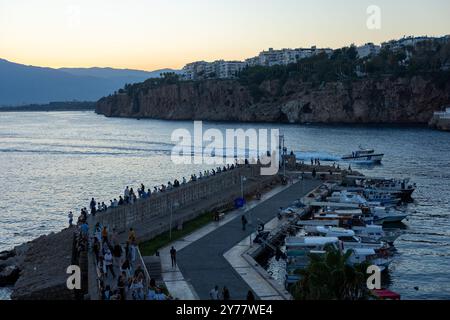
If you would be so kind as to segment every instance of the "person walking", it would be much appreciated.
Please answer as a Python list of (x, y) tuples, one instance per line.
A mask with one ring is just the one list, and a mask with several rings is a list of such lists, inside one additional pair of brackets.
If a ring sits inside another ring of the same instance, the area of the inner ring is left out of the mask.
[(96, 212), (96, 202), (94, 198), (92, 198), (90, 204), (91, 214), (95, 216)]
[(210, 292), (209, 295), (210, 295), (210, 299), (213, 300), (219, 300), (219, 292), (217, 284)]
[(172, 267), (173, 268), (177, 267), (176, 266), (176, 253), (177, 253), (176, 249), (172, 246), (170, 252)]
[(69, 221), (69, 227), (72, 227), (73, 225), (73, 214), (71, 210), (68, 215)]
[(107, 250), (107, 251), (104, 257), (104, 261), (106, 268), (106, 272), (105, 276), (107, 277), (108, 270), (110, 270), (114, 280), (115, 276), (113, 264), (113, 257), (110, 250)]
[(222, 298), (225, 302), (226, 301), (230, 300), (230, 294), (228, 288), (225, 286), (224, 285), (222, 292)]
[(137, 241), (135, 232), (133, 228), (130, 228), (127, 244), (128, 242), (129, 246), (131, 262), (134, 262), (136, 259)]
[(248, 222), (246, 217), (244, 216), (246, 215), (242, 215), (241, 219), (242, 225), (242, 230), (244, 231), (246, 230), (246, 226)]

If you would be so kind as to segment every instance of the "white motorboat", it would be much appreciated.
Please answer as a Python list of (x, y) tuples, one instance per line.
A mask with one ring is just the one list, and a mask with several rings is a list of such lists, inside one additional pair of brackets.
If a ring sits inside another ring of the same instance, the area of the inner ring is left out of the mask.
[(370, 239), (363, 239), (359, 237), (355, 236), (349, 237), (345, 236), (341, 236), (337, 238), (341, 241), (344, 250), (358, 248), (370, 248), (375, 250), (386, 249), (389, 247), (384, 242)]
[(339, 248), (339, 239), (336, 237), (313, 237), (305, 236), (303, 237), (287, 237), (285, 241), (287, 261), (286, 266), (286, 276), (285, 283), (286, 287), (300, 280), (300, 276), (295, 272), (297, 270), (306, 268), (309, 262), (309, 254), (326, 254), (325, 248), (330, 245)]
[(345, 191), (341, 191), (339, 192), (333, 192), (331, 196), (327, 198), (327, 201), (351, 204), (355, 204), (366, 205), (368, 204), (366, 199), (360, 195), (356, 193)]
[(371, 209), (373, 217), (373, 220), (375, 224), (396, 223), (402, 222), (405, 219), (410, 215), (408, 214), (400, 212), (402, 211), (395, 210), (391, 208), (388, 209), (383, 207), (375, 207)]
[(369, 179), (364, 182), (366, 186), (371, 187), (377, 190), (392, 192), (398, 192), (403, 201), (407, 201), (411, 200), (411, 197), (416, 188), (416, 184), (411, 184), (409, 179), (381, 179), (375, 180), (377, 179), (371, 180)]
[(305, 231), (312, 234), (316, 234), (321, 235), (327, 237), (351, 237), (355, 236), (355, 232), (352, 230), (337, 227), (317, 226), (305, 226)]
[(383, 241), (389, 244), (393, 244), (397, 238), (401, 235), (401, 231), (391, 229), (387, 230), (383, 229), (382, 225), (369, 224), (365, 226), (353, 226), (352, 229), (355, 233), (355, 234), (363, 239), (367, 238), (372, 239), (379, 241)]
[(358, 151), (353, 151), (352, 154), (343, 156), (341, 160), (347, 161), (358, 162), (377, 163), (381, 163), (384, 154), (377, 153), (372, 149), (365, 149), (361, 147)]
[(374, 249), (370, 248), (355, 248), (351, 249), (347, 249), (353, 251), (349, 259), (349, 264), (360, 264), (366, 262), (372, 265), (375, 265), (379, 267), (381, 271), (386, 270), (391, 262), (394, 261), (392, 257), (387, 256), (377, 253)]

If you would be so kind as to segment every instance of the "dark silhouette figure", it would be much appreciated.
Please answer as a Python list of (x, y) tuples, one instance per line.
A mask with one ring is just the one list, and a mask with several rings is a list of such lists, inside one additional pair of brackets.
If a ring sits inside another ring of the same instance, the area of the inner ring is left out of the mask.
[(246, 226), (248, 222), (246, 217), (244, 216), (246, 215), (242, 215), (241, 220), (242, 224), (242, 228), (244, 232), (246, 230)]
[(171, 259), (172, 267), (173, 269), (176, 265), (176, 252), (177, 252), (175, 248), (174, 249), (173, 245), (170, 251), (170, 253)]

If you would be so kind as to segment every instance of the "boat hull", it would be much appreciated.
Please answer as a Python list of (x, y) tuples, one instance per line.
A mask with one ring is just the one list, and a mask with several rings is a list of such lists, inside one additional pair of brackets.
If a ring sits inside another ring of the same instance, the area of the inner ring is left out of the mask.
[(364, 162), (381, 163), (384, 154), (372, 154), (374, 155), (370, 155), (352, 156), (346, 156), (342, 157), (342, 160), (346, 161), (359, 162)]

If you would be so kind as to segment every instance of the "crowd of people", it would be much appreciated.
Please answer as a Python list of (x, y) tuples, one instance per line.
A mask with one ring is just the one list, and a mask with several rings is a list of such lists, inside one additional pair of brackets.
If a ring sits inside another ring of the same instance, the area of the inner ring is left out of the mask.
[(145, 274), (144, 270), (137, 257), (137, 240), (135, 231), (130, 227), (128, 237), (125, 246), (120, 243), (116, 230), (113, 228), (110, 234), (108, 228), (97, 223), (94, 229), (92, 249), (97, 264), (97, 268), (99, 276), (99, 286), (103, 300), (166, 300), (172, 298), (165, 294), (163, 288), (158, 287), (154, 279), (148, 279)]
[[(87, 209), (83, 208), (75, 226), (80, 239), (79, 244), (82, 250), (91, 249), (96, 263), (99, 286), (102, 300), (166, 300), (172, 298), (164, 292), (164, 288), (157, 286), (154, 279), (147, 279), (143, 268), (140, 263), (140, 259), (137, 259), (137, 240), (135, 231), (130, 227), (128, 237), (124, 245), (120, 242), (118, 233), (115, 228), (110, 229), (106, 226), (102, 226), (99, 222), (95, 225), (91, 234), (87, 219), (88, 213)], [(73, 213), (69, 212), (69, 222), (73, 227)]]
[[(222, 167), (217, 167), (214, 169), (201, 171), (197, 174), (192, 174), (189, 179), (189, 180), (183, 177), (180, 182), (177, 178), (173, 182), (169, 181), (168, 183), (153, 187), (153, 190), (147, 189), (147, 191), (143, 182), (137, 189), (136, 193), (132, 187), (127, 186), (124, 191), (123, 194), (116, 198), (109, 200), (109, 205), (106, 205), (105, 202), (97, 202), (93, 197), (89, 203), (90, 212), (94, 217), (97, 213), (106, 211), (110, 208), (115, 208), (124, 205), (134, 204), (139, 199), (148, 199), (154, 195), (175, 189), (185, 185), (191, 182), (195, 182), (225, 172), (232, 170), (240, 166), (237, 162), (236, 164), (228, 164)], [(76, 225), (82, 224), (83, 221), (87, 221), (87, 216), (89, 212), (85, 206), (81, 211), (81, 212)], [(69, 222), (69, 226), (73, 226), (73, 213), (69, 212), (68, 216)]]
[[(219, 286), (216, 285), (213, 289), (209, 292), (210, 300), (221, 300), (226, 301), (231, 300), (231, 297), (229, 289), (225, 286), (223, 287), (221, 291), (219, 291)], [(247, 294), (247, 301), (254, 301), (255, 297), (252, 291), (250, 289)]]
[[(81, 239), (86, 248), (92, 248), (99, 275), (99, 283), (102, 299), (107, 300), (125, 300), (129, 299), (138, 300), (164, 300), (172, 298), (165, 294), (163, 288), (158, 287), (154, 279), (147, 279), (141, 266), (136, 260), (137, 244), (135, 231), (131, 228), (125, 246), (119, 242), (118, 235), (115, 229), (109, 230), (107, 226), (103, 226), (98, 222), (94, 227), (93, 234), (89, 235), (88, 213), (94, 216), (100, 212), (104, 212), (111, 208), (132, 204), (141, 199), (147, 199), (154, 195), (197, 181), (234, 169), (241, 165), (237, 163), (202, 171), (197, 174), (192, 174), (188, 180), (185, 176), (180, 181), (176, 179), (172, 182), (153, 187), (153, 191), (147, 188), (141, 183), (136, 192), (132, 187), (127, 186), (121, 196), (110, 201), (109, 206), (92, 198), (89, 204), (90, 211), (85, 207), (81, 209), (78, 219), (75, 224)], [(70, 211), (68, 215), (70, 228), (74, 226), (74, 213)], [(176, 250), (172, 248), (171, 253), (172, 265), (176, 267)]]

